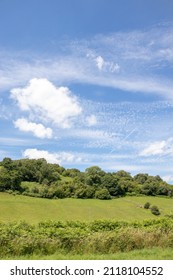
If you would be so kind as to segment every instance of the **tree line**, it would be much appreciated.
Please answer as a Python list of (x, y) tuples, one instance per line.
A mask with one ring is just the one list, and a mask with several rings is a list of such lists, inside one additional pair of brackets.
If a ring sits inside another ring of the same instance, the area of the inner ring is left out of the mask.
[(68, 198), (66, 197), (84, 198), (110, 199), (127, 195), (168, 196), (173, 196), (173, 186), (163, 181), (159, 175), (155, 176), (152, 176), (146, 173), (140, 173), (133, 176), (128, 172), (122, 170), (115, 172), (106, 172), (96, 165), (85, 169), (85, 171), (81, 171), (75, 168), (67, 169), (57, 164), (50, 164), (44, 159), (23, 159), (15, 160), (5, 157), (0, 163), (0, 191), (14, 192), (26, 195), (48, 198)]

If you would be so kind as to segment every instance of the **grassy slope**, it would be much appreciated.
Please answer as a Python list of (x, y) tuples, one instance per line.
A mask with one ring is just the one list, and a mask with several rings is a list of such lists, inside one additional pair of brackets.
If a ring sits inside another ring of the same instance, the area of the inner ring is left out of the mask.
[(24, 220), (30, 223), (35, 223), (51, 219), (52, 220), (76, 220), (89, 221), (99, 219), (133, 220), (140, 220), (145, 219), (156, 218), (157, 217), (151, 214), (150, 210), (146, 210), (140, 207), (146, 202), (149, 201), (153, 205), (157, 205), (161, 211), (162, 217), (166, 214), (173, 214), (173, 199), (152, 197), (127, 197), (106, 201), (97, 200), (67, 199), (52, 200), (40, 198), (35, 198), (17, 195), (17, 196), (12, 195), (5, 193), (0, 193), (0, 222), (6, 222), (13, 221)]
[[(42, 199), (22, 196), (16, 196), (5, 193), (0, 193), (0, 222), (5, 222), (21, 220), (25, 220), (30, 223), (36, 223), (41, 221), (50, 219), (55, 220), (82, 220), (86, 221), (98, 219), (134, 220), (149, 218), (156, 218), (151, 212), (140, 207), (146, 202), (148, 201), (153, 205), (157, 205), (161, 211), (162, 217), (166, 214), (173, 214), (173, 199), (152, 197), (128, 197), (116, 199), (110, 201), (90, 200), (71, 199), (55, 200)], [(153, 248), (151, 249), (134, 250), (126, 253), (122, 253), (99, 255), (65, 255), (57, 253), (57, 254), (45, 256), (41, 255), (14, 257), (9, 257), (9, 259), (47, 259), (51, 260), (70, 259), (112, 259), (123, 259), (121, 260), (130, 259), (134, 260), (137, 259), (142, 259), (146, 260), (152, 259), (173, 260), (173, 251), (169, 248)]]

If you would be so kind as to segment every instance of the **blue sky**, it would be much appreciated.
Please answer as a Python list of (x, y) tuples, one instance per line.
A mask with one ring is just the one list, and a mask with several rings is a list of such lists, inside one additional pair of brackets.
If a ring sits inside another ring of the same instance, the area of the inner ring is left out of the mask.
[(173, 70), (173, 0), (167, 0), (62, 0), (12, 0), (0, 0), (0, 160), (7, 156), (13, 159), (24, 158), (36, 158), (45, 157), (48, 162), (57, 163), (69, 168), (75, 167), (83, 170), (90, 165), (97, 165), (107, 171), (115, 171), (123, 169), (129, 172), (133, 175), (139, 173), (160, 174), (167, 182), (173, 182), (173, 82), (172, 78)]

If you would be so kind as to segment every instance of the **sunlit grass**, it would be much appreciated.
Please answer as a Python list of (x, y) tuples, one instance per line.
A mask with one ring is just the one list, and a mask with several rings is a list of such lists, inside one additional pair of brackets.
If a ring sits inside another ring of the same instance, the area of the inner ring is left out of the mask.
[(98, 219), (110, 219), (131, 221), (134, 220), (141, 220), (145, 219), (156, 218), (150, 211), (143, 208), (143, 206), (148, 200), (152, 205), (156, 205), (159, 207), (162, 217), (167, 214), (173, 214), (173, 199), (169, 198), (153, 197), (124, 197), (105, 201), (93, 199), (75, 199), (71, 198), (65, 199), (47, 199), (30, 197), (19, 195), (13, 196), (15, 195), (4, 193), (0, 193), (0, 222), (6, 222), (24, 220), (30, 223), (36, 223), (47, 220), (73, 220), (90, 221)]
[(126, 252), (120, 252), (113, 254), (86, 254), (82, 255), (62, 254), (58, 253), (58, 252), (52, 255), (45, 255), (47, 256), (41, 255), (32, 255), (16, 257), (11, 256), (5, 257), (5, 259), (22, 260), (173, 260), (173, 250), (170, 248), (164, 248), (166, 249), (160, 248), (152, 248), (153, 249), (132, 250), (134, 251)]

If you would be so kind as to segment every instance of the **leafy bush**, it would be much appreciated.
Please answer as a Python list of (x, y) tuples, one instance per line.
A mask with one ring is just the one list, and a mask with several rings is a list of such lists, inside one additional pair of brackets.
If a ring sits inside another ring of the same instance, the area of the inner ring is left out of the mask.
[(154, 205), (154, 206), (151, 207), (151, 213), (155, 215), (160, 215), (160, 212), (158, 207)]
[(105, 220), (97, 220), (92, 222), (66, 221), (68, 222), (54, 221), (41, 222), (35, 225), (30, 225), (24, 222), (16, 223), (0, 223), (0, 258), (2, 259), (6, 256), (16, 256), (38, 254), (48, 255), (56, 253), (56, 252), (80, 254), (91, 253), (99, 253), (103, 254), (110, 253), (114, 253), (120, 251), (128, 251), (136, 249), (159, 247), (169, 247), (173, 248), (173, 219), (168, 217), (161, 219), (152, 219), (139, 222), (129, 222)]
[(104, 200), (108, 200), (111, 199), (111, 196), (109, 192), (106, 188), (102, 188), (104, 189), (97, 190), (95, 193), (95, 197), (98, 199)]
[(146, 209), (149, 209), (151, 204), (148, 202), (147, 201), (144, 205), (145, 210)]

